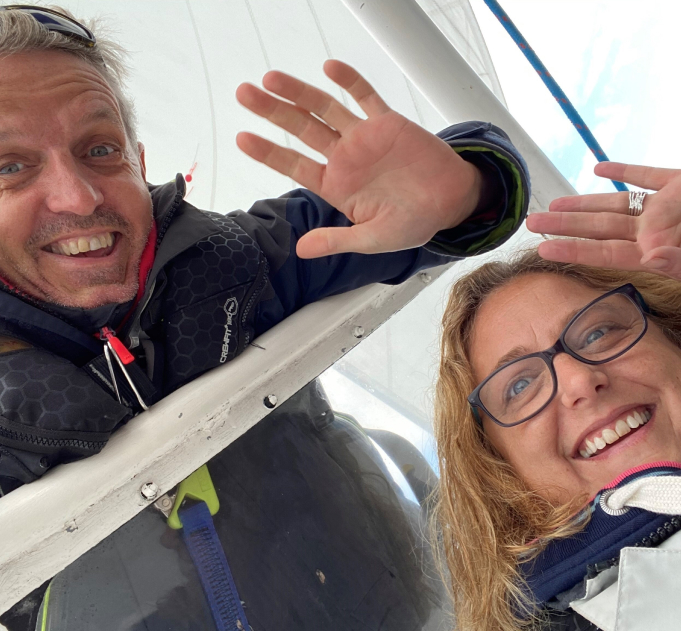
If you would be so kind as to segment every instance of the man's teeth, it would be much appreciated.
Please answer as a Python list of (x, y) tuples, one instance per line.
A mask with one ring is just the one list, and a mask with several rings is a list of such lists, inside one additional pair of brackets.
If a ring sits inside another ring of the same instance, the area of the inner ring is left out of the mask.
[(613, 426), (605, 428), (598, 434), (586, 440), (583, 447), (579, 452), (583, 458), (588, 458), (599, 451), (603, 449), (608, 445), (612, 444), (635, 429), (647, 423), (652, 415), (651, 411), (646, 409), (642, 411), (635, 411), (623, 418), (617, 420)]
[(114, 242), (114, 237), (113, 233), (108, 232), (102, 234), (89, 237), (82, 237), (63, 240), (55, 242), (50, 245), (50, 249), (53, 253), (68, 256), (74, 255), (90, 251), (95, 251), (104, 248), (112, 246)]

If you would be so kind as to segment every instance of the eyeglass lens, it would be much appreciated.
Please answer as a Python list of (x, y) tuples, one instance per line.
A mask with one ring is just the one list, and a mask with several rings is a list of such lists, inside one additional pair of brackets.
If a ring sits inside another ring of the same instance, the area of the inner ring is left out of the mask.
[[(605, 362), (627, 350), (639, 340), (645, 329), (645, 321), (637, 305), (625, 294), (617, 293), (606, 297), (590, 306), (564, 332), (564, 343), (575, 355), (589, 362)], [(479, 395), (481, 403), (494, 418), (504, 425), (513, 425), (536, 414), (550, 401), (554, 391), (554, 375), (547, 362), (541, 357), (535, 356), (521, 359), (508, 365), (492, 376), (481, 389)]]

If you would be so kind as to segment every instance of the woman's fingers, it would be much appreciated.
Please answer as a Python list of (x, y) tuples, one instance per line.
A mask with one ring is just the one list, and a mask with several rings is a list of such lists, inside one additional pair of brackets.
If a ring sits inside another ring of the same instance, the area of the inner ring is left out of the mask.
[(324, 173), (324, 166), (291, 149), (280, 147), (270, 141), (248, 132), (240, 132), (237, 136), (237, 144), (239, 148), (252, 158), (291, 178), (306, 188), (317, 194), (320, 192)]
[(310, 147), (328, 157), (340, 136), (337, 132), (302, 108), (276, 98), (251, 84), (241, 84), (237, 90), (237, 99), (245, 107), (283, 129), (293, 134)]
[(656, 191), (662, 188), (675, 177), (681, 175), (681, 170), (661, 168), (627, 164), (615, 162), (600, 162), (594, 169), (595, 174), (601, 177), (607, 178), (627, 183), (642, 188)]
[(528, 216), (526, 222), (528, 229), (534, 233), (602, 240), (620, 240), (635, 241), (637, 237), (637, 221), (635, 217), (607, 212), (598, 213), (584, 212), (552, 212), (550, 213), (535, 213)]
[(330, 95), (323, 91), (282, 72), (276, 71), (270, 71), (263, 78), (263, 86), (271, 92), (297, 105), (304, 110), (312, 113), (324, 121), (328, 125), (342, 134), (347, 127), (361, 120)]
[(538, 248), (539, 255), (546, 259), (569, 263), (575, 263), (598, 267), (612, 268), (626, 270), (639, 270), (644, 269), (641, 264), (641, 251), (638, 245), (630, 241), (597, 241), (575, 240), (549, 240), (540, 244)]
[(677, 247), (667, 246), (661, 246), (646, 253), (641, 260), (641, 264), (650, 271), (659, 273), (681, 280), (681, 249)]
[(629, 200), (629, 193), (607, 193), (603, 194), (596, 194), (578, 195), (558, 198), (552, 201), (549, 207), (549, 212), (573, 212), (596, 213), (605, 212), (626, 214), (628, 210)]
[(337, 60), (328, 60), (324, 65), (324, 70), (328, 77), (349, 93), (362, 109), (369, 117), (384, 114), (390, 111), (389, 107), (378, 94), (375, 90), (355, 69), (348, 65)]

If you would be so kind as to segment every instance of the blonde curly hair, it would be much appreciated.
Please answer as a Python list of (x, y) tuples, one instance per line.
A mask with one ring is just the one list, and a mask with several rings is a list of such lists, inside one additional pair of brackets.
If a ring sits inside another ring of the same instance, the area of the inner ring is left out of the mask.
[(438, 542), (441, 563), (454, 603), (457, 629), (461, 631), (512, 631), (534, 626), (540, 622), (519, 572), (519, 558), (529, 558), (549, 541), (568, 536), (582, 529), (587, 522), (574, 519), (587, 498), (579, 496), (566, 505), (556, 506), (525, 485), (516, 473), (494, 448), (474, 420), (467, 398), (476, 385), (470, 361), (470, 338), (478, 309), (489, 295), (518, 277), (529, 274), (553, 274), (571, 279), (604, 293), (629, 282), (635, 285), (655, 314), (650, 317), (676, 346), (681, 347), (681, 283), (652, 274), (610, 270), (546, 261), (534, 249), (519, 253), (509, 261), (487, 263), (459, 280), (453, 285), (443, 321), (440, 362), (435, 404), (435, 429), (440, 469), (439, 493), (434, 512), (434, 534)]

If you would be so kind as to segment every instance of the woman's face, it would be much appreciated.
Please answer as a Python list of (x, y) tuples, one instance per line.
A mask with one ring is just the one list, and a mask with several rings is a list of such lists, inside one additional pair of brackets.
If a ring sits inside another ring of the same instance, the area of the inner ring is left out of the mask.
[[(657, 326), (650, 322), (648, 330), (641, 340), (621, 357), (600, 365), (587, 365), (562, 352), (553, 359), (558, 382), (556, 396), (542, 412), (525, 423), (510, 428), (502, 427), (483, 416), (484, 430), (492, 443), (530, 487), (552, 500), (565, 502), (582, 493), (592, 496), (626, 470), (648, 463), (663, 461), (681, 461), (681, 350), (671, 343)], [(477, 384), (493, 371), (499, 359), (513, 349), (521, 346), (524, 353), (541, 351), (553, 345), (575, 312), (603, 293), (566, 278), (551, 274), (531, 274), (514, 280), (491, 295), (483, 302), (473, 326), (470, 354)], [(618, 422), (645, 412), (651, 415), (648, 422), (626, 432)], [(589, 457), (584, 457), (588, 444), (599, 444), (598, 437), (607, 445)]]

